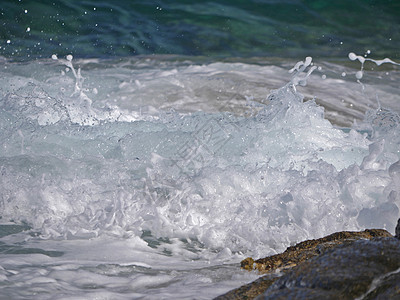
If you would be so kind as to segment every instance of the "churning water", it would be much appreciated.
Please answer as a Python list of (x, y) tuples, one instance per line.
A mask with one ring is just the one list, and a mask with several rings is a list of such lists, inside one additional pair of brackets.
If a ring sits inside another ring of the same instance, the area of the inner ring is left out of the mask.
[[(270, 58), (217, 58), (218, 45), (229, 43), (247, 55), (260, 54), (249, 44), (260, 45), (260, 39), (277, 20), (272, 16), (266, 19), (238, 4), (214, 4), (207, 13), (199, 3), (197, 9), (210, 17), (204, 21), (202, 14), (190, 17), (192, 27), (178, 25), (168, 18), (156, 20), (160, 27), (151, 34), (136, 34), (132, 44), (119, 42), (130, 34), (129, 18), (121, 10), (115, 37), (102, 27), (92, 31), (61, 15), (57, 21), (46, 17), (56, 5), (49, 3), (43, 21), (70, 25), (65, 31), (55, 26), (52, 32), (40, 32), (33, 21), (25, 23), (7, 15), (5, 9), (18, 11), (22, 21), (41, 6), (8, 5), (1, 10), (10, 31), (1, 46), (0, 79), (0, 299), (209, 299), (257, 278), (257, 274), (240, 270), (238, 262), (247, 256), (260, 257), (283, 251), (288, 246), (305, 239), (316, 238), (341, 230), (361, 230), (365, 228), (385, 228), (393, 233), (400, 206), (400, 74), (396, 55), (390, 60), (373, 52), (353, 53), (345, 48), (353, 36), (349, 32), (339, 56), (331, 59), (304, 57), (289, 52), (294, 59)], [(207, 51), (196, 46), (195, 39), (188, 45), (175, 43), (166, 32), (175, 27), (200, 34), (197, 28), (203, 26), (205, 36), (211, 34)], [(117, 10), (119, 6), (84, 3), (82, 7), (59, 1), (62, 11), (96, 12)], [(230, 39), (216, 29), (224, 10), (232, 19), (227, 24), (236, 30)], [(170, 7), (180, 16), (192, 16), (197, 7), (176, 3)], [(266, 25), (252, 41), (239, 25)], [(151, 24), (147, 7), (138, 5), (139, 24)], [(326, 43), (319, 49), (291, 45), (300, 52), (326, 53)], [(109, 42), (104, 45), (84, 39), (100, 37), (103, 31)], [(301, 45), (311, 43), (313, 38), (307, 34), (295, 41)], [(107, 55), (113, 44), (125, 50), (120, 54)], [(287, 1), (297, 8), (309, 13), (309, 8), (294, 1)], [(61, 45), (75, 38), (77, 42), (69, 50)], [(155, 37), (155, 31), (165, 30), (160, 43)], [(193, 53), (202, 55), (212, 53), (213, 57), (181, 56)], [(160, 55), (130, 56), (151, 51)], [(298, 21), (308, 28), (309, 24), (304, 18)], [(156, 13), (168, 10), (160, 4)], [(165, 48), (178, 55), (165, 55)], [(164, 46), (150, 48), (152, 42)], [(17, 36), (18, 26), (25, 32)]]
[[(51, 299), (68, 297), (125, 299), (154, 297), (211, 298), (258, 276), (239, 271), (237, 264), (243, 257), (273, 254), (296, 242), (342, 230), (356, 230), (373, 227), (386, 228), (392, 232), (399, 214), (400, 188), (398, 90), (393, 86), (399, 75), (396, 71), (373, 72), (368, 80), (374, 91), (371, 97), (367, 85), (355, 78), (360, 68), (350, 69), (337, 65), (318, 67), (308, 58), (297, 64), (290, 74), (285, 66), (242, 63), (200, 63), (159, 58), (126, 59), (119, 61), (57, 59), (20, 63), (4, 63), (1, 73), (1, 243), (1, 294), (11, 298), (37, 297)], [(327, 113), (331, 122), (324, 117), (324, 108), (315, 102), (330, 104)], [(312, 100), (314, 90), (322, 96)], [(269, 94), (267, 85), (276, 86)], [(314, 88), (302, 86), (311, 81)]]

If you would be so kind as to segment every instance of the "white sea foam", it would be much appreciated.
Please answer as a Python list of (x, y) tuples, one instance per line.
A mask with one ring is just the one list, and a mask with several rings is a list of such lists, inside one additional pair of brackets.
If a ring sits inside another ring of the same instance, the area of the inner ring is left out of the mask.
[[(0, 246), (9, 249), (0, 258), (4, 294), (16, 298), (35, 293), (50, 299), (74, 297), (107, 297), (122, 299), (181, 295), (183, 299), (201, 294), (205, 299), (220, 294), (237, 284), (252, 280), (257, 274), (237, 273), (237, 262), (248, 255), (263, 256), (284, 250), (287, 246), (305, 239), (319, 237), (340, 230), (356, 230), (372, 227), (387, 228), (392, 233), (399, 214), (400, 197), (399, 182), (399, 114), (398, 98), (385, 84), (376, 90), (392, 95), (387, 99), (380, 99), (353, 128), (338, 128), (325, 118), (326, 112), (305, 88), (306, 99), (297, 89), (321, 76), (313, 76), (319, 70), (309, 57), (292, 68), (292, 78), (282, 82), (287, 70), (274, 66), (221, 63), (202, 65), (147, 60), (127, 61), (117, 63), (89, 61), (75, 62), (71, 56), (64, 61), (53, 56), (53, 60), (25, 65), (10, 64), (2, 71), (0, 113), (1, 220), (10, 228), (11, 224), (23, 224), (20, 230), (31, 228), (28, 233), (4, 234)], [(343, 80), (341, 73), (352, 73), (342, 68), (321, 83), (321, 87), (331, 84), (341, 86), (335, 93), (350, 93), (359, 84)], [(365, 90), (355, 106), (363, 113), (370, 103)], [(262, 83), (266, 80), (277, 88), (269, 93)], [(32, 78), (21, 72), (22, 68), (39, 75)], [(65, 66), (72, 71), (59, 73)], [(381, 107), (389, 102), (391, 109)], [(23, 288), (15, 290), (13, 283)]]

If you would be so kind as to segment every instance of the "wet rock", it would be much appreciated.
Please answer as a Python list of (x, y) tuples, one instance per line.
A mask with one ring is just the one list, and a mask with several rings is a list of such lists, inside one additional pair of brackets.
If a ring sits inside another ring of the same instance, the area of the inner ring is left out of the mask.
[(399, 218), (395, 231), (395, 237), (400, 240), (400, 218)]
[[(400, 295), (399, 284), (393, 284), (394, 280), (398, 279), (398, 273), (400, 270), (400, 243), (397, 239), (391, 238), (380, 238), (371, 240), (358, 240), (351, 244), (345, 244), (329, 250), (319, 256), (305, 262), (292, 269), (273, 283), (259, 299), (354, 299), (361, 296), (375, 299), (382, 296), (385, 292), (389, 297), (384, 299), (399, 299)], [(386, 278), (380, 282), (380, 277)]]
[(330, 249), (344, 243), (351, 243), (358, 239), (370, 239), (376, 237), (391, 237), (392, 235), (384, 229), (369, 229), (359, 232), (354, 232), (346, 231), (334, 233), (323, 238), (312, 240), (308, 240), (287, 248), (287, 250), (283, 253), (260, 259), (255, 261), (251, 258), (247, 258), (241, 262), (241, 267), (248, 270), (257, 270), (262, 274), (280, 269), (284, 269), (293, 267), (311, 258), (319, 255), (328, 249)]
[[(392, 284), (397, 273), (392, 274), (386, 278), (389, 272), (393, 272), (400, 267), (400, 242), (385, 230), (377, 229), (371, 229), (360, 232), (338, 232), (320, 239), (304, 241), (288, 249), (283, 253), (256, 260), (248, 258), (241, 262), (242, 268), (249, 270), (257, 270), (261, 273), (266, 275), (253, 282), (216, 298), (217, 299), (253, 299), (258, 296), (262, 299), (351, 299), (363, 294), (367, 297), (377, 292), (382, 294), (397, 295), (400, 291), (396, 286)], [(373, 284), (372, 282), (382, 276), (382, 284), (377, 285), (378, 289), (374, 288), (369, 291)]]
[(379, 278), (372, 283), (369, 291), (367, 291), (363, 297), (359, 297), (364, 300), (381, 299), (400, 299), (400, 269), (395, 271), (384, 275)]
[(217, 297), (215, 300), (232, 300), (249, 299), (253, 299), (262, 294), (280, 277), (279, 274), (268, 274), (248, 284), (244, 285), (237, 289), (231, 291), (223, 295)]

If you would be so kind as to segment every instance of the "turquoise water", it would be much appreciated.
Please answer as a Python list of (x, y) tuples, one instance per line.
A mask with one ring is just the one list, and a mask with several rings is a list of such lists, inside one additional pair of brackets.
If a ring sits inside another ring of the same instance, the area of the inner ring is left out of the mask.
[(344, 0), (332, 1), (258, 1), (208, 1), (204, 2), (184, 1), (67, 1), (18, 1), (4, 0), (0, 9), (0, 55), (21, 59), (38, 57), (47, 58), (54, 53), (61, 55), (72, 54), (77, 57), (106, 57), (161, 54), (188, 55), (215, 57), (244, 57), (257, 56), (301, 58), (307, 56), (331, 58), (343, 58), (351, 51), (363, 53), (369, 49), (378, 56), (387, 56), (393, 59), (400, 58), (400, 4), (396, 1), (348, 1)]
[(248, 256), (261, 257), (283, 251), (289, 246), (306, 239), (318, 238), (336, 231), (383, 227), (393, 233), (400, 211), (400, 131), (399, 6), (396, 1), (231, 1), (205, 2), (173, 1), (146, 2), (142, 1), (21, 1), (1, 2), (0, 54), (0, 299), (210, 299), (258, 278), (258, 274), (240, 270), (239, 262)]

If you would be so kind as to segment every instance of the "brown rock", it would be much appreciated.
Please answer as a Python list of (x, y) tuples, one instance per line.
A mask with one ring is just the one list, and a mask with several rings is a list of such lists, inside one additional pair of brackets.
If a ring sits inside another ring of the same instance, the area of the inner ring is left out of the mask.
[(287, 272), (270, 286), (260, 298), (265, 300), (274, 299), (352, 299), (359, 297), (366, 299), (400, 299), (399, 285), (396, 280), (400, 269), (400, 241), (393, 238), (377, 238), (370, 240), (358, 240), (349, 244), (343, 244), (327, 251), (319, 256), (302, 263)]
[(359, 239), (370, 239), (376, 237), (393, 237), (390, 233), (382, 229), (368, 229), (361, 232), (354, 232), (348, 231), (338, 232), (319, 239), (305, 241), (288, 248), (285, 252), (279, 254), (256, 260), (255, 261), (251, 258), (247, 258), (241, 262), (241, 267), (247, 270), (257, 270), (262, 274), (280, 269), (284, 269), (293, 267), (311, 258), (319, 255), (328, 249), (332, 248), (344, 243), (350, 243)]
[(265, 292), (265, 290), (273, 284), (279, 277), (279, 275), (273, 274), (268, 274), (258, 279), (251, 283), (242, 286), (223, 295), (216, 297), (215, 300), (230, 300), (249, 299), (253, 299), (258, 296)]
[[(225, 299), (253, 299), (262, 294), (272, 286), (277, 281), (281, 280), (281, 276), (285, 277), (293, 268), (297, 269), (305, 262), (341, 245), (346, 246), (352, 245), (356, 241), (361, 239), (366, 240), (372, 239), (378, 237), (393, 237), (390, 233), (385, 230), (379, 229), (368, 229), (361, 232), (351, 232), (345, 231), (331, 234), (323, 238), (313, 240), (309, 240), (299, 243), (294, 246), (290, 247), (283, 253), (256, 260), (251, 258), (247, 258), (241, 262), (241, 267), (247, 270), (257, 270), (262, 274), (266, 275), (251, 283), (229, 292), (216, 298), (220, 300)], [(307, 297), (318, 299), (322, 299), (337, 298), (337, 291), (331, 292), (325, 290), (311, 289)], [(289, 293), (285, 289), (280, 295), (276, 294), (277, 299), (286, 299), (285, 293)], [(290, 292), (296, 291), (298, 287), (293, 287)], [(298, 292), (302, 293), (306, 290), (302, 289)], [(365, 289), (364, 284), (361, 290)]]

